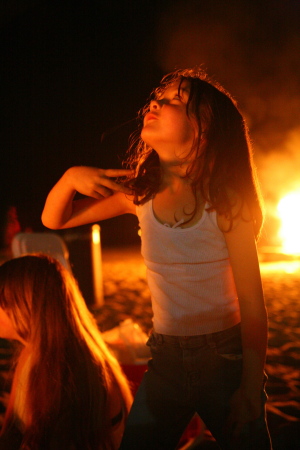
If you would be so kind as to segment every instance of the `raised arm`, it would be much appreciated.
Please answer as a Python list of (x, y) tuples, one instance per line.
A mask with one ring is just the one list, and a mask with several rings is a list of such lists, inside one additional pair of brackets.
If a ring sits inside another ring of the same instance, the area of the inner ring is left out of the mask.
[[(127, 213), (131, 213), (135, 214), (135, 207), (130, 198), (131, 190), (119, 183), (116, 183), (112, 178), (128, 175), (129, 171), (120, 169), (110, 169), (106, 170), (92, 167), (79, 166), (68, 169), (48, 194), (42, 215), (42, 221), (45, 226), (51, 229), (59, 229), (73, 227), (102, 220), (119, 215)], [(86, 196), (85, 198), (73, 201), (76, 191)]]
[[(267, 316), (262, 287), (256, 244), (252, 222), (249, 213), (245, 210), (242, 215), (246, 219), (248, 214), (249, 221), (241, 218), (235, 220), (231, 231), (224, 233), (228, 249), (239, 301), (241, 316), (241, 326), (243, 353), (243, 373), (240, 387), (232, 398), (230, 424), (238, 435), (244, 424), (260, 417), (262, 405), (261, 394), (263, 381), (267, 344)], [(223, 220), (221, 227), (226, 227), (225, 219), (220, 218), (219, 223)]]

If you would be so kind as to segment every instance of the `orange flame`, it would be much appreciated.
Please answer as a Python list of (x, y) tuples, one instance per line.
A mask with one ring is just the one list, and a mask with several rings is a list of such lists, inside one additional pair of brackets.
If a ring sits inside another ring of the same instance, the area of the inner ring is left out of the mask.
[(300, 255), (300, 191), (295, 191), (288, 194), (279, 201), (277, 208), (278, 214), (281, 220), (281, 227), (279, 232), (279, 236), (282, 242), (282, 249), (284, 253), (289, 254), (293, 254)]

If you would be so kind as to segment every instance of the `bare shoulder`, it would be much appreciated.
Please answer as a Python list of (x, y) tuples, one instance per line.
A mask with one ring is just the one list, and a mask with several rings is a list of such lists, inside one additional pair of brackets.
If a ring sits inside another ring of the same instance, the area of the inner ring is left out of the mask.
[(217, 214), (217, 222), (219, 227), (222, 231), (235, 228), (242, 222), (251, 222), (252, 224), (252, 219), (251, 215), (250, 210), (246, 202), (244, 202), (238, 194), (232, 190), (228, 190), (228, 194), (231, 205), (231, 218), (230, 218), (224, 214)]
[(111, 198), (111, 200), (112, 200), (118, 204), (123, 208), (123, 213), (127, 213), (136, 214), (136, 206), (133, 201), (133, 196), (119, 192), (114, 194)]

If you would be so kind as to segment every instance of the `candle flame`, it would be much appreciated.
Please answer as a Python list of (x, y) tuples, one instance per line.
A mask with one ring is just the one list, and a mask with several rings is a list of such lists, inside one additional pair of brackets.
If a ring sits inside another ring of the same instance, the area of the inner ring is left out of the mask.
[(92, 224), (92, 242), (95, 244), (100, 244), (100, 226), (98, 224), (94, 224), (93, 226)]

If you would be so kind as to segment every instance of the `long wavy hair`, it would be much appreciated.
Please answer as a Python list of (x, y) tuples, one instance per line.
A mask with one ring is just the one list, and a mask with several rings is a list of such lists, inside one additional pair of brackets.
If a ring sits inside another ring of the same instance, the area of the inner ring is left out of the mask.
[(94, 318), (88, 310), (74, 278), (59, 262), (45, 255), (28, 255), (5, 262), (0, 268), (0, 305), (6, 312), (29, 353), (26, 366), (23, 372), (18, 371), (18, 358), (14, 377), (21, 378), (13, 381), (16, 391), (7, 409), (2, 431), (3, 435), (12, 423), (21, 419), (24, 425), (22, 448), (33, 450), (42, 448), (46, 450), (52, 434), (60, 419), (67, 414), (69, 429), (65, 448), (95, 450), (113, 448), (110, 435), (111, 425), (108, 409), (111, 400), (109, 393), (112, 385), (117, 386), (124, 406), (124, 413), (126, 417), (132, 400), (128, 383), (117, 361), (108, 350), (103, 340)]
[(140, 125), (138, 129), (131, 137), (129, 149), (124, 165), (129, 168), (134, 170), (134, 174), (126, 183), (134, 190), (134, 203), (138, 205), (146, 202), (159, 191), (162, 177), (159, 159), (157, 152), (142, 140), (141, 135), (144, 115), (149, 111), (151, 100), (160, 98), (164, 91), (174, 83), (179, 81), (178, 90), (179, 95), (182, 82), (187, 81), (190, 88), (189, 98), (186, 107), (186, 115), (196, 120), (198, 129), (191, 150), (186, 159), (193, 155), (193, 161), (187, 169), (186, 176), (191, 179), (191, 183), (195, 196), (198, 191), (204, 200), (210, 205), (210, 210), (214, 210), (228, 218), (231, 229), (234, 218), (241, 214), (245, 202), (248, 206), (254, 225), (256, 237), (259, 235), (263, 220), (262, 202), (252, 155), (252, 150), (247, 127), (244, 119), (231, 95), (219, 84), (211, 80), (201, 68), (195, 68), (176, 71), (164, 76), (158, 88), (153, 91), (146, 105), (139, 112)]

